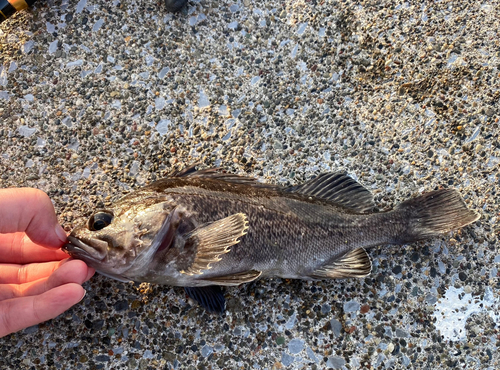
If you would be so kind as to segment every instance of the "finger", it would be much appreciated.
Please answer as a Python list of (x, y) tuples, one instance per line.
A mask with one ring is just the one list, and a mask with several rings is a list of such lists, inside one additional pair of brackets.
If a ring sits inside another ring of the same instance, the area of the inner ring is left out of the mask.
[(70, 283), (55, 288), (43, 293), (44, 294), (34, 296), (17, 298), (6, 300), (0, 302), (0, 338), (6, 335), (48, 320), (56, 317), (80, 301), (84, 297), (85, 291), (79, 284)]
[(47, 194), (40, 190), (32, 188), (11, 188), (7, 189), (0, 189), (0, 233), (9, 233), (25, 231), (28, 236), (34, 243), (47, 247), (60, 248), (66, 240), (66, 234), (58, 222), (52, 203)]
[(40, 279), (49, 277), (61, 264), (66, 262), (67, 260), (62, 261), (39, 263), (34, 263), (21, 265), (19, 264), (0, 264), (0, 284), (22, 284), (32, 282)]
[(1, 262), (10, 263), (16, 263), (23, 264), (37, 262), (41, 262), (56, 261), (68, 258), (68, 254), (59, 249), (56, 250), (43, 247), (32, 242), (24, 232), (15, 232), (17, 233), (0, 234), (0, 258)]
[(22, 284), (0, 284), (0, 301), (13, 298), (27, 296), (33, 296), (41, 294), (58, 286), (70, 283), (74, 283), (81, 284), (86, 281), (88, 274), (88, 267), (83, 261), (77, 260), (70, 260), (63, 264), (49, 276), (38, 280)]
[(91, 279), (94, 275), (96, 271), (94, 268), (89, 267), (87, 271), (87, 275), (84, 281), (86, 282), (87, 281)]

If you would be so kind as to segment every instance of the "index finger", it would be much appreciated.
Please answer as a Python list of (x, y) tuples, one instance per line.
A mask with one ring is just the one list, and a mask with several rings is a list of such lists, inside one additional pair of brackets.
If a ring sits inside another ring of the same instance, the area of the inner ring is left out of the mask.
[(60, 249), (55, 250), (43, 247), (34, 243), (28, 238), (24, 232), (17, 232), (19, 233), (0, 234), (0, 262), (5, 263), (28, 264), (26, 263), (57, 261), (70, 257)]
[(47, 194), (40, 190), (32, 188), (10, 188), (8, 189), (0, 189), (0, 233), (11, 233), (24, 231), (33, 242), (45, 247), (60, 248), (66, 240), (66, 234), (58, 222), (52, 203)]

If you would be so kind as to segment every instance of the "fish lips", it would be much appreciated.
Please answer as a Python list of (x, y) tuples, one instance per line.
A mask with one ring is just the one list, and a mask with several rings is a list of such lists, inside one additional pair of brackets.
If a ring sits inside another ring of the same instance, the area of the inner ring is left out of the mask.
[(87, 244), (79, 239), (72, 236), (68, 236), (68, 243), (64, 244), (62, 250), (74, 257), (85, 259), (90, 259), (96, 261), (102, 261), (106, 257), (108, 244), (104, 241), (98, 240), (93, 240), (93, 243), (98, 245), (98, 248)]

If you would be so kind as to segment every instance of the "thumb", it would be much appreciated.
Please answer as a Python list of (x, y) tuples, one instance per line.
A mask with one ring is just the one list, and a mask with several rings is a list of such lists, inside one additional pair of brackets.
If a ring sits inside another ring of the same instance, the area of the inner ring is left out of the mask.
[(0, 189), (0, 233), (25, 232), (30, 239), (35, 243), (47, 247), (60, 248), (66, 240), (66, 234), (62, 228), (58, 223), (52, 202), (46, 193), (40, 190), (32, 188), (11, 188), (7, 189)]

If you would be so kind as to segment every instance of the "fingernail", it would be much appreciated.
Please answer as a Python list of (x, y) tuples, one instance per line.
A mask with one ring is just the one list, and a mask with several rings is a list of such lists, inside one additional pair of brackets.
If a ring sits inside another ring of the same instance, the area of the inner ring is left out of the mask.
[(63, 228), (58, 224), (57, 224), (55, 228), (56, 235), (57, 235), (59, 239), (63, 242), (66, 242), (67, 240), (67, 235)]
[(84, 298), (86, 295), (86, 290), (84, 290), (83, 296), (81, 298), (78, 302), (81, 302)]

